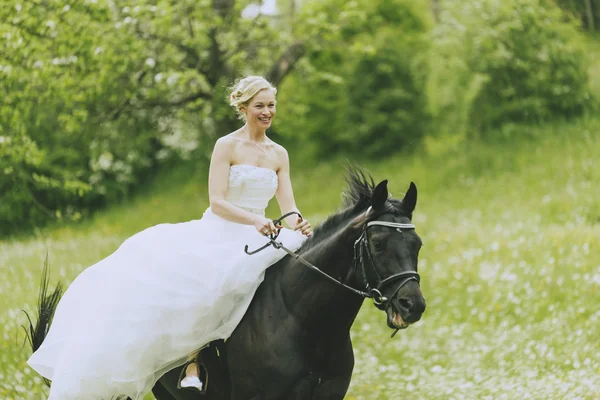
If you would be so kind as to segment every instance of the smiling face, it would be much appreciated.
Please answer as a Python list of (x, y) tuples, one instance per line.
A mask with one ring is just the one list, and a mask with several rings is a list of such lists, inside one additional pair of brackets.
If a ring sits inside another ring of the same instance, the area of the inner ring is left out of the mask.
[(257, 93), (250, 101), (247, 106), (243, 107), (241, 111), (244, 113), (247, 123), (251, 129), (253, 128), (265, 131), (270, 127), (276, 113), (276, 104), (275, 93), (270, 89), (264, 89)]

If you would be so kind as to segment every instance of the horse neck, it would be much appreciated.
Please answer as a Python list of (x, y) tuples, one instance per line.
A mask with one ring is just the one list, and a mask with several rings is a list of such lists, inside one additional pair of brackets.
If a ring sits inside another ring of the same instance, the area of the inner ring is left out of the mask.
[[(363, 298), (331, 281), (294, 259), (286, 268), (282, 281), (284, 297), (289, 311), (302, 320), (305, 327), (315, 324), (322, 328), (324, 322), (349, 330), (363, 302)], [(301, 253), (301, 257), (332, 277), (344, 281), (349, 278), (346, 284), (354, 288), (358, 288), (354, 274), (350, 272), (354, 262), (353, 249), (354, 243), (360, 234), (355, 227), (347, 226), (307, 251)]]

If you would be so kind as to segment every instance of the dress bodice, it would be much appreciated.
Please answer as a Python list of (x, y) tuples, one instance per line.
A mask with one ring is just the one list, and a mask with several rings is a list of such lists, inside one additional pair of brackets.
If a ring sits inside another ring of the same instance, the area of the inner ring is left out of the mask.
[(226, 198), (227, 201), (250, 212), (257, 214), (264, 215), (266, 207), (275, 194), (278, 186), (278, 180), (277, 173), (271, 169), (242, 164), (240, 165), (231, 165), (230, 170), (228, 192)]

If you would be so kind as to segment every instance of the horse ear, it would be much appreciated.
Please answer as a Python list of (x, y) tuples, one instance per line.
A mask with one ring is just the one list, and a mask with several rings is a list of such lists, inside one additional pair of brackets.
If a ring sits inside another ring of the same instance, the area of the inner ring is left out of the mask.
[(417, 200), (417, 188), (415, 184), (411, 182), (408, 190), (402, 200), (402, 206), (403, 210), (409, 214), (412, 214), (415, 208)]
[(384, 180), (378, 184), (374, 190), (371, 200), (371, 207), (375, 210), (381, 209), (384, 205), (388, 198), (388, 190), (387, 188), (388, 180)]

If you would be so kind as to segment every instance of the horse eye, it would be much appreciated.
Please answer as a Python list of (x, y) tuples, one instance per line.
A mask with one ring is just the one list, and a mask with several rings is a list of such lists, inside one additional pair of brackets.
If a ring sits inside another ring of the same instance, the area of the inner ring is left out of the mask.
[(378, 240), (374, 240), (372, 243), (374, 248), (377, 250), (381, 250), (382, 248), (381, 242)]

